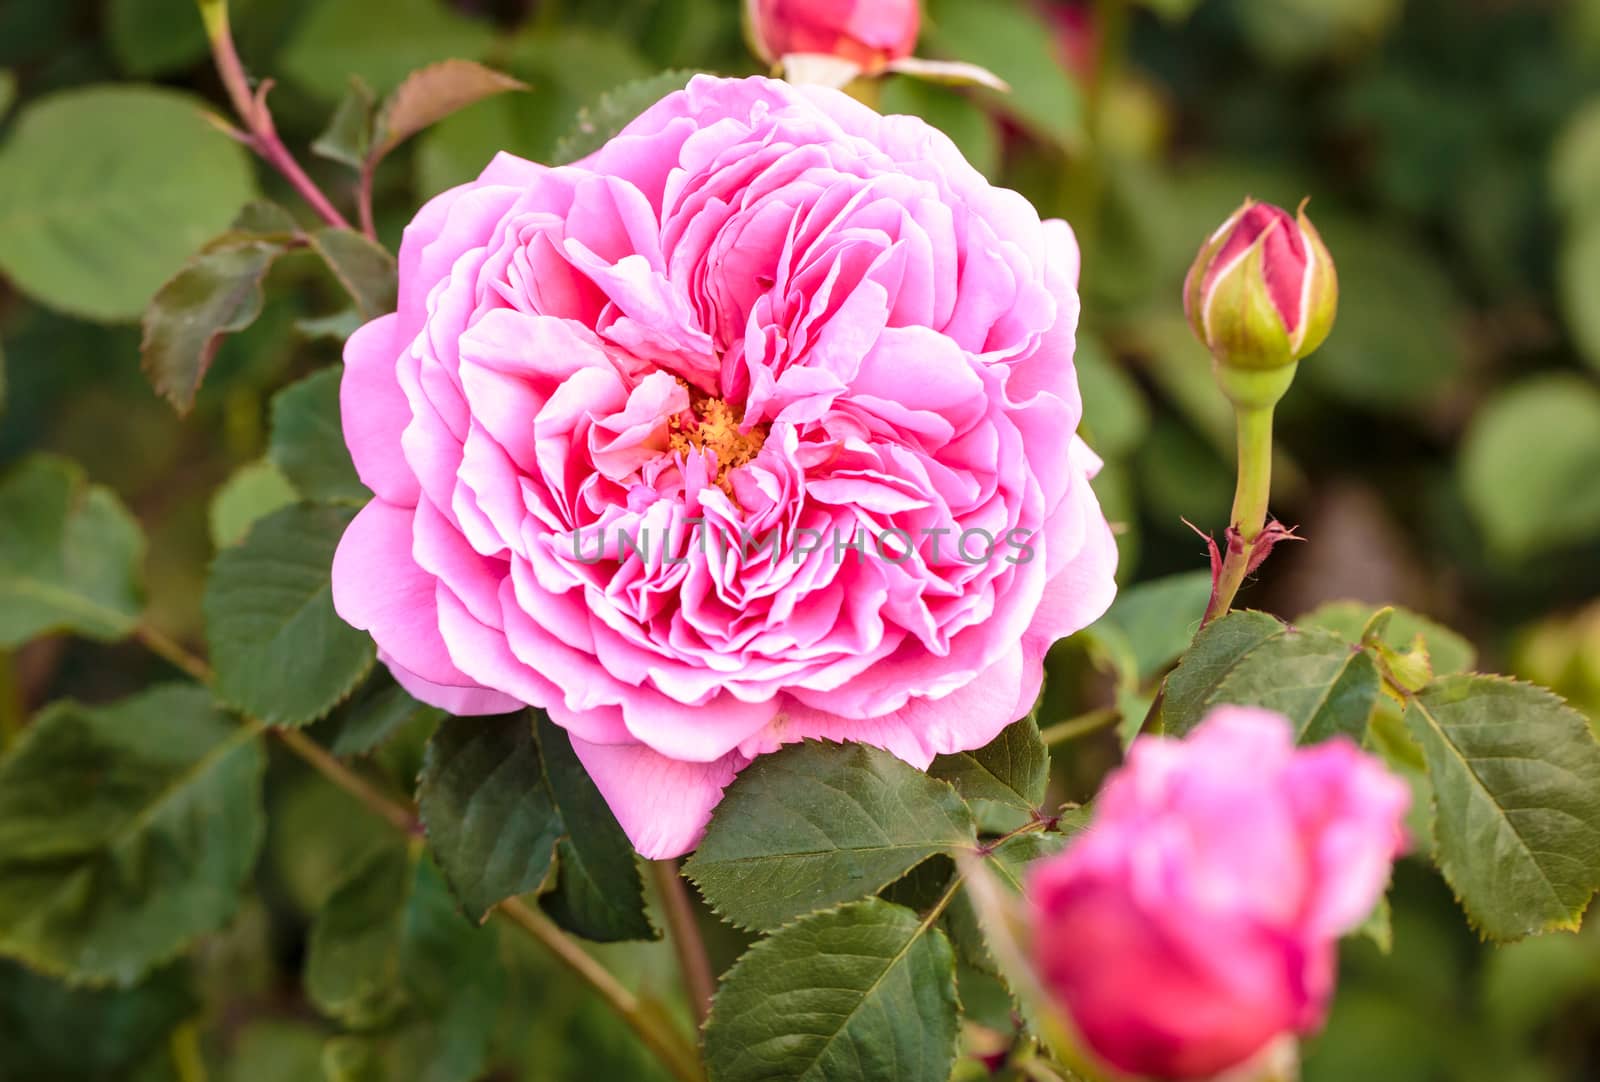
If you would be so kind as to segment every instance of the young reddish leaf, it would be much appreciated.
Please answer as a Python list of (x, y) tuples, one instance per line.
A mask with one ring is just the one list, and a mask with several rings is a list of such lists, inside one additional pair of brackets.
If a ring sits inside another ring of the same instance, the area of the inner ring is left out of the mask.
[(376, 121), (368, 163), (369, 168), (410, 137), (448, 116), (481, 100), (504, 92), (528, 90), (526, 83), (469, 60), (451, 59), (430, 65), (411, 74), (387, 99)]

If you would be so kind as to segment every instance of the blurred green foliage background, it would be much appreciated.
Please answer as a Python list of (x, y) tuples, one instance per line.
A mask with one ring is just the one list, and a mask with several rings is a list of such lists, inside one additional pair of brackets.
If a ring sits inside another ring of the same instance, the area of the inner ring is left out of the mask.
[[(1203, 567), (1204, 549), (1183, 519), (1215, 532), (1225, 524), (1232, 484), (1230, 416), (1182, 319), (1178, 285), (1199, 242), (1248, 194), (1292, 206), (1305, 195), (1342, 271), (1342, 318), (1279, 412), (1282, 456), (1273, 509), (1309, 540), (1278, 555), (1245, 603), (1293, 616), (1332, 598), (1401, 602), (1461, 630), (1479, 646), (1481, 669), (1518, 672), (1600, 712), (1600, 9), (1600, 3), (1527, 0), (1118, 0), (929, 0), (921, 55), (984, 63), (1013, 84), (1011, 97), (891, 79), (880, 90), (884, 110), (919, 113), (948, 132), (983, 172), (1075, 224), (1085, 249), (1080, 357), (1088, 437), (1108, 463), (1096, 486), (1121, 532), (1125, 583)], [(214, 492), (241, 469), (258, 494), (275, 483), (263, 456), (271, 393), (337, 358), (348, 302), (310, 257), (281, 260), (261, 320), (225, 345), (190, 418), (179, 420), (139, 374), (137, 316), (147, 296), (256, 189), (293, 206), (293, 195), (194, 120), (191, 106), (223, 102), (192, 0), (0, 0), (0, 467), (39, 448), (73, 456), (132, 507), (152, 537), (146, 574), (156, 623), (180, 640), (199, 641), (202, 574), (229, 522)], [(236, 0), (235, 31), (248, 70), (279, 80), (270, 100), (285, 139), (348, 210), (350, 177), (307, 152), (355, 73), (380, 94), (426, 62), (459, 55), (508, 70), (533, 88), (471, 106), (401, 149), (378, 173), (378, 229), (391, 246), (421, 200), (476, 173), (497, 150), (548, 159), (580, 110), (620, 84), (673, 68), (752, 74), (735, 0)], [(270, 774), (273, 833), (259, 876), (263, 899), (189, 966), (166, 971), (132, 992), (69, 990), (0, 962), (0, 1080), (218, 1078), (254, 1082), (318, 1078), (324, 1031), (296, 985), (307, 919), (353, 856), (381, 843), (382, 825), (284, 761)], [(1600, 935), (1557, 936), (1491, 951), (1479, 945), (1436, 876), (1408, 864), (1397, 878), (1392, 953), (1352, 940), (1330, 1029), (1309, 1048), (1309, 1082), (1575, 1082), (1600, 1077)], [(517, 962), (499, 1012), (499, 1078), (654, 1078), (605, 1013), (555, 980), (531, 946), (505, 940)], [(61, 695), (108, 700), (163, 674), (136, 649), (54, 640), (0, 658), (0, 723)], [(605, 951), (642, 989), (671, 998), (670, 961), (658, 944)], [(27, 241), (43, 205), (68, 218), (57, 253)], [(415, 772), (416, 742), (399, 741), (379, 765), (402, 779)], [(159, 84), (188, 98), (123, 89), (105, 98), (84, 86)], [(117, 195), (162, 192), (154, 218)], [(1094, 680), (1083, 679), (1071, 707), (1093, 706)], [(725, 964), (741, 944), (716, 944)]]

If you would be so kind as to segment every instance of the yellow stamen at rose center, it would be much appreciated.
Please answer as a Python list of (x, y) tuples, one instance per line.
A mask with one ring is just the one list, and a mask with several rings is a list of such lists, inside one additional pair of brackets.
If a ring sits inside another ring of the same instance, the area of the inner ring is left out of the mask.
[(687, 455), (690, 449), (715, 453), (718, 470), (714, 483), (732, 497), (731, 474), (754, 460), (763, 446), (769, 426), (764, 424), (754, 426), (748, 431), (741, 431), (742, 416), (725, 400), (692, 392), (693, 400), (690, 410), (669, 420), (669, 448), (675, 452)]

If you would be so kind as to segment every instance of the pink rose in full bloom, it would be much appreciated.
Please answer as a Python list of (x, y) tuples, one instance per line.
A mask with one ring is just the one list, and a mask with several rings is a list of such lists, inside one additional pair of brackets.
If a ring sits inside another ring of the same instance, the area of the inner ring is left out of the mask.
[(346, 531), (333, 567), (335, 605), (348, 622), (371, 631), (396, 678), (417, 696), (461, 715), (539, 705), (560, 725), (639, 852), (657, 858), (692, 849), (729, 780), (756, 756), (807, 737), (873, 743), (922, 768), (937, 754), (982, 746), (1034, 704), (1049, 644), (1099, 617), (1114, 595), (1115, 545), (1088, 482), (1098, 463), (1075, 434), (1082, 410), (1073, 367), (1078, 251), (1064, 222), (1043, 222), (1020, 195), (991, 187), (941, 134), (915, 118), (881, 116), (837, 92), (756, 79), (695, 78), (579, 165), (553, 169), (501, 154), (479, 179), (433, 199), (408, 227), (401, 250), (399, 310), (365, 326), (348, 342), (342, 396), (344, 431), (362, 479), (377, 495)]
[(891, 62), (911, 56), (919, 33), (921, 17), (920, 0), (747, 0), (750, 28), (757, 53), (770, 65), (791, 54), (815, 54), (831, 56), (852, 62), (869, 74), (881, 73)]
[(1346, 738), (1296, 750), (1289, 722), (1279, 714), (1251, 708), (1219, 707), (1185, 740), (1141, 738), (1098, 798), (1092, 827), (1066, 852), (1034, 867), (1029, 884), (1034, 957), (1044, 984), (1066, 1009), (1080, 1037), (1104, 1062), (1135, 1075), (1185, 1079), (1209, 1077), (1247, 1062), (1280, 1036), (1319, 1028), (1334, 985), (1337, 938), (1358, 926), (1378, 903), (1404, 841), (1402, 820), (1410, 799), (1407, 786)]

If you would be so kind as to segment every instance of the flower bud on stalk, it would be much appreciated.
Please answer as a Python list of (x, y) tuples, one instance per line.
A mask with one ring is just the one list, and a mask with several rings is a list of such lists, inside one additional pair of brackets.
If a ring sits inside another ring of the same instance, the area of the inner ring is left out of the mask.
[[(1216, 361), (1225, 392), (1241, 406), (1267, 405), (1261, 392), (1279, 386), (1273, 402), (1287, 389), (1296, 362), (1318, 349), (1330, 334), (1337, 310), (1338, 282), (1331, 255), (1301, 206), (1296, 216), (1269, 204), (1249, 200), (1204, 244), (1185, 282), (1185, 310), (1192, 328)], [(1273, 374), (1253, 380), (1243, 373)]]
[(1248, 200), (1207, 240), (1185, 280), (1185, 310), (1194, 332), (1212, 354), (1218, 383), (1235, 408), (1238, 437), (1238, 480), (1225, 560), (1213, 547), (1214, 590), (1205, 623), (1228, 610), (1245, 576), (1264, 559), (1274, 543), (1293, 534), (1266, 523), (1270, 487), (1273, 409), (1292, 383), (1298, 361), (1318, 348), (1330, 334), (1337, 310), (1338, 286), (1333, 260), (1302, 206), (1294, 217), (1279, 207)]

